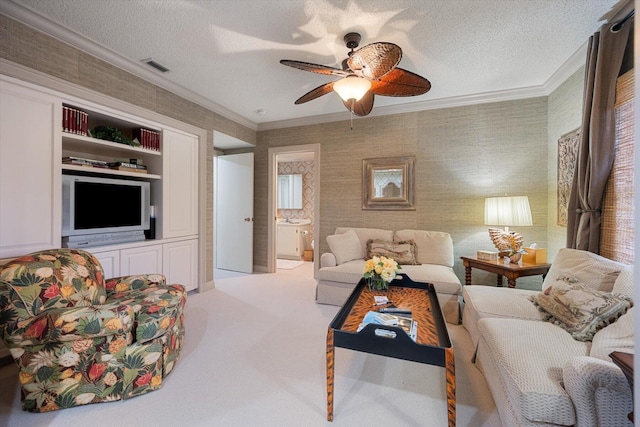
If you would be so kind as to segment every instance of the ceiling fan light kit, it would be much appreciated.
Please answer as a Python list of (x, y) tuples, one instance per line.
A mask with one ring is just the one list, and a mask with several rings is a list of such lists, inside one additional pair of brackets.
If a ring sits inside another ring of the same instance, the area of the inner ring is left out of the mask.
[(348, 101), (350, 100), (359, 101), (371, 87), (371, 82), (364, 78), (353, 75), (352, 76), (348, 76), (338, 81), (333, 84), (333, 90), (341, 97), (343, 101)]
[(302, 70), (326, 75), (341, 76), (340, 80), (322, 85), (310, 91), (295, 101), (295, 104), (302, 104), (334, 91), (340, 96), (345, 106), (351, 113), (361, 117), (369, 114), (373, 106), (375, 95), (390, 96), (416, 96), (428, 92), (431, 88), (431, 83), (426, 79), (416, 74), (397, 67), (402, 57), (402, 50), (397, 44), (386, 42), (376, 42), (355, 50), (358, 46), (361, 38), (359, 33), (348, 33), (344, 38), (346, 46), (350, 49), (349, 56), (342, 64), (343, 68), (339, 68), (292, 60), (280, 60), (281, 64)]

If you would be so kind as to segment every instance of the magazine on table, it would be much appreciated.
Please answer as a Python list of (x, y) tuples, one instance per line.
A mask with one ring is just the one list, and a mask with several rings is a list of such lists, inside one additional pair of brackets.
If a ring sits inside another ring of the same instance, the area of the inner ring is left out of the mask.
[[(413, 320), (410, 314), (397, 314), (383, 313), (376, 311), (369, 311), (364, 317), (356, 332), (359, 332), (367, 325), (372, 323), (384, 326), (389, 326), (401, 328), (412, 340), (416, 341), (417, 337), (417, 331), (418, 325), (417, 321)], [(396, 334), (383, 334), (381, 333), (377, 335), (382, 335), (394, 338)]]

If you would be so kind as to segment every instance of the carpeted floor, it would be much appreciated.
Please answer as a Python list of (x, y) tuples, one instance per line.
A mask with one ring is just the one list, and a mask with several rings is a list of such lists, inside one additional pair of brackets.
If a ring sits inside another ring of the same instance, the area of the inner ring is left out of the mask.
[(276, 268), (279, 269), (291, 270), (301, 266), (305, 264), (305, 262), (303, 261), (297, 260), (277, 259), (276, 262)]
[[(272, 274), (245, 274), (216, 271), (216, 290), (189, 296), (186, 309), (187, 337), (179, 362), (160, 390), (130, 400), (86, 406), (40, 414), (21, 412), (17, 368), (13, 365), (0, 368), (0, 426), (113, 426), (117, 425), (154, 426), (386, 426), (392, 425), (437, 427), (447, 425), (444, 370), (436, 367), (340, 349), (336, 349), (334, 423), (326, 422), (325, 343), (327, 327), (339, 307), (314, 304), (315, 283), (311, 262), (301, 267)], [(460, 325), (448, 325), (456, 355), (457, 407), (457, 426), (501, 426), (493, 401), (481, 374), (471, 362), (472, 346), (466, 330)]]

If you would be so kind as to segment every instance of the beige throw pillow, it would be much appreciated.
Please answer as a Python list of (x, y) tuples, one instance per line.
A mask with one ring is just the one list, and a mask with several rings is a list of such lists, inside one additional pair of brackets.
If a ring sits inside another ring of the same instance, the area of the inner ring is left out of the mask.
[(611, 292), (615, 281), (619, 274), (625, 267), (624, 265), (588, 251), (565, 248), (561, 248), (553, 260), (553, 262), (543, 282), (542, 291), (556, 282), (560, 276), (570, 276), (585, 286), (605, 292)]
[(331, 251), (335, 255), (337, 266), (351, 260), (359, 259), (363, 259), (364, 257), (361, 244), (355, 231), (353, 230), (349, 230), (344, 233), (331, 235), (327, 236), (326, 239)]
[(367, 251), (366, 258), (370, 259), (375, 256), (382, 256), (393, 259), (400, 265), (417, 265), (418, 263), (416, 259), (416, 243), (412, 240), (394, 242), (382, 240), (370, 239), (367, 243)]
[(571, 276), (559, 276), (556, 282), (540, 294), (530, 297), (531, 300), (543, 314), (543, 320), (550, 321), (566, 330), (578, 341), (591, 341), (595, 333), (600, 329), (613, 322), (626, 312), (632, 305), (632, 299), (623, 295), (599, 291), (579, 283)]

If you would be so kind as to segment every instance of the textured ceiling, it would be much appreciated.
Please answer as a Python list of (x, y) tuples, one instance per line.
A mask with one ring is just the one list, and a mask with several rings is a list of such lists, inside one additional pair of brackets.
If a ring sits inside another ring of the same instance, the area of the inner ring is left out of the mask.
[(346, 32), (355, 31), (362, 33), (361, 46), (378, 41), (390, 41), (402, 47), (404, 56), (399, 66), (428, 78), (433, 86), (431, 91), (421, 96), (404, 98), (376, 97), (374, 109), (385, 106), (384, 111), (394, 112), (393, 107), (413, 103), (435, 102), (543, 86), (585, 43), (590, 35), (601, 25), (600, 18), (611, 10), (619, 0), (221, 0), (11, 0), (88, 39), (140, 68), (141, 60), (151, 58), (171, 70), (157, 78), (193, 94), (192, 98), (216, 104), (260, 128), (260, 124), (337, 113), (350, 117), (338, 96), (332, 93), (302, 105), (294, 106), (294, 101), (306, 92), (335, 78), (292, 69), (278, 63), (281, 58), (338, 66), (348, 53), (342, 38)]

